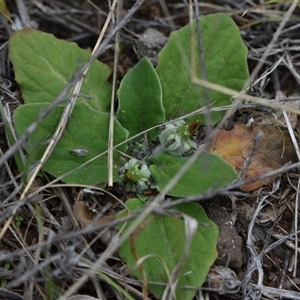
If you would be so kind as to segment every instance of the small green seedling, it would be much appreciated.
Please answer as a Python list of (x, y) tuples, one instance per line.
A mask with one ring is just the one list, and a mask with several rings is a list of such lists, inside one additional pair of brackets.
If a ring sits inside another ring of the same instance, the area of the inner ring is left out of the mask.
[(16, 227), (20, 228), (19, 227), (21, 226), (22, 222), (24, 219), (22, 216), (17, 213), (16, 215), (15, 213), (14, 220), (15, 218), (15, 223)]
[[(1, 286), (2, 288), (6, 286), (8, 281), (6, 281), (8, 280), (4, 278), (2, 279), (1, 280)], [(4, 268), (4, 270), (8, 271), (10, 268), (10, 263), (5, 263)]]

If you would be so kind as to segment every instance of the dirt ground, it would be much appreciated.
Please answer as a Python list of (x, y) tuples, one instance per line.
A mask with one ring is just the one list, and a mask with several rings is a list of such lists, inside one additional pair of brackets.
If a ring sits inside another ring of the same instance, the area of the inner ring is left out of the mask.
[[(84, 194), (82, 187), (68, 187), (63, 184), (47, 188), (33, 198), (18, 203), (23, 186), (14, 160), (11, 155), (0, 168), (0, 220), (4, 235), (0, 240), (0, 299), (128, 299), (116, 289), (117, 283), (136, 299), (143, 299), (140, 283), (133, 277), (127, 274), (125, 266), (115, 253), (109, 257), (103, 256), (103, 263), (99, 273), (89, 277), (89, 265), (79, 261), (79, 253), (85, 250), (85, 258), (94, 263), (105, 251), (107, 244), (97, 237), (99, 231), (81, 226), (74, 216), (72, 207), (75, 200), (81, 199), (91, 204), (96, 201), (100, 206), (96, 207), (98, 211), (107, 203), (113, 203), (113, 196), (124, 201), (130, 197), (118, 188), (109, 190), (113, 195)], [(227, 190), (201, 201), (209, 217), (219, 226), (218, 257), (208, 276), (205, 284), (196, 294), (195, 299), (300, 299), (300, 268), (297, 255), (299, 251), (297, 238), (294, 233), (299, 230), (298, 221), (299, 168), (287, 168), (281, 170), (275, 182), (248, 193), (243, 193), (238, 189)], [(292, 100), (296, 110), (300, 108), (299, 86), (300, 78), (299, 52), (300, 38), (300, 4), (296, 5), (287, 19), (286, 16), (294, 1), (280, 1), (262, 6), (261, 1), (241, 0), (211, 1), (198, 1), (200, 15), (221, 12), (227, 12), (238, 25), (242, 37), (248, 49), (248, 59), (249, 73), (253, 75), (249, 94), (271, 101), (279, 101), (279, 97)], [(61, 39), (75, 42), (82, 48), (92, 50), (108, 14), (110, 1), (96, 0), (91, 1), (79, 0), (52, 1), (34, 0), (5, 0), (11, 19), (0, 16), (0, 43), (1, 99), (3, 105), (8, 103), (11, 110), (22, 103), (20, 88), (15, 80), (14, 71), (8, 57), (8, 41), (15, 28), (31, 27), (52, 34)], [(118, 65), (118, 85), (124, 76), (139, 60), (139, 56), (148, 56), (153, 63), (157, 64), (157, 54), (173, 30), (181, 28), (190, 22), (188, 0), (164, 1), (146, 0), (122, 29), (120, 37), (121, 50)], [(277, 112), (271, 108), (258, 104), (251, 109), (239, 109), (231, 116), (224, 127), (229, 130), (237, 121), (246, 124), (251, 120), (258, 123)], [(113, 69), (115, 40), (113, 37), (104, 52), (99, 56), (99, 60), (107, 64)], [(140, 39), (148, 29), (153, 29), (163, 42), (153, 46)], [(2, 117), (0, 131), (1, 156), (12, 148), (7, 141), (7, 136)], [(123, 0), (123, 17), (139, 1)], [(43, 187), (51, 178), (38, 176), (34, 183), (34, 188)], [(293, 115), (294, 131), (300, 134), (300, 124), (297, 115)], [(35, 216), (36, 210), (45, 221), (40, 225)], [(39, 226), (43, 226), (44, 237), (39, 232)], [(157, 299), (150, 292), (147, 299)], [(111, 24), (106, 34), (112, 29), (115, 23)], [(106, 221), (111, 221), (108, 213)]]

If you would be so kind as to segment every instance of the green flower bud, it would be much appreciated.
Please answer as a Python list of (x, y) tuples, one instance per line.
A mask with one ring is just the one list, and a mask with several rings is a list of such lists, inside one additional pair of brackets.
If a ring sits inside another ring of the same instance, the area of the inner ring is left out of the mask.
[(167, 124), (164, 130), (160, 133), (159, 138), (161, 145), (165, 152), (169, 153), (174, 156), (182, 156), (188, 154), (191, 150), (195, 150), (197, 147), (196, 143), (193, 141), (191, 139), (193, 132), (191, 133), (189, 129), (189, 125), (182, 121), (175, 121), (177, 122)]
[(141, 193), (148, 188), (149, 188), (150, 183), (149, 181), (151, 174), (146, 164), (134, 158), (132, 158), (126, 163), (125, 163), (124, 167), (119, 170), (120, 176), (125, 186), (126, 191), (130, 192), (134, 192)]

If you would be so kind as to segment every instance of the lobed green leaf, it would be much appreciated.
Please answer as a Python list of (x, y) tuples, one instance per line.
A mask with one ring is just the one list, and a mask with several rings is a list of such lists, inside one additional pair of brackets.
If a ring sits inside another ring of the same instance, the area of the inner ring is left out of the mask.
[[(129, 137), (133, 136), (158, 124), (164, 122), (165, 118), (164, 109), (162, 105), (162, 94), (160, 82), (155, 70), (151, 63), (147, 58), (143, 58), (135, 67), (126, 74), (122, 81), (118, 91), (119, 105), (117, 113), (117, 117), (120, 122), (129, 132)], [(157, 130), (152, 130), (149, 134), (152, 140), (157, 139)]]
[[(182, 176), (173, 188), (167, 191), (168, 195), (176, 197), (185, 197), (203, 193), (209, 189), (216, 190), (230, 183), (237, 178), (237, 173), (233, 167), (219, 156), (205, 152), (204, 151)], [(149, 158), (149, 163), (154, 164), (149, 167), (149, 169), (152, 175), (155, 180), (157, 189), (162, 192), (172, 179), (188, 161), (189, 157), (175, 157), (165, 153)]]
[[(104, 152), (108, 149), (108, 138), (109, 114), (92, 110), (86, 105), (82, 103), (78, 103), (75, 107), (69, 121), (67, 128), (52, 154), (44, 166), (43, 169), (56, 177), (58, 177), (72, 170), (98, 155)], [(31, 135), (26, 145), (26, 149), (30, 156), (33, 152), (33, 160), (39, 160), (42, 156), (47, 145), (55, 130), (64, 106), (59, 106), (40, 124), (36, 132)], [(103, 155), (90, 163), (69, 175), (63, 177), (63, 182), (78, 184), (96, 184), (107, 180), (107, 155)], [(21, 135), (25, 130), (38, 116), (41, 110), (46, 109), (49, 104), (43, 103), (34, 103), (21, 106), (16, 109), (14, 116), (15, 125), (17, 133)], [(118, 121), (115, 121), (114, 143), (116, 145), (126, 140), (128, 133), (120, 124)], [(114, 180), (116, 181), (120, 180), (118, 174), (115, 169)], [(126, 151), (126, 144), (117, 148), (121, 151)], [(84, 150), (81, 153), (74, 150)]]
[[(9, 57), (12, 62), (15, 72), (15, 77), (22, 90), (22, 95), (26, 104), (33, 103), (45, 103), (52, 102), (61, 92), (77, 70), (78, 70), (89, 60), (91, 53), (78, 47), (77, 44), (58, 39), (51, 34), (27, 28), (12, 34), (9, 41)], [(111, 73), (110, 67), (98, 61), (94, 61), (91, 66), (84, 80), (78, 101), (86, 103), (91, 109), (104, 112), (109, 112), (112, 87), (107, 80)]]
[[(171, 34), (168, 42), (159, 54), (159, 61), (156, 71), (160, 79), (163, 93), (163, 103), (166, 113), (166, 119), (171, 120), (186, 114), (192, 112), (209, 104), (213, 107), (220, 107), (231, 104), (231, 100), (230, 96), (224, 94), (213, 90), (209, 90), (208, 98), (203, 87), (193, 83), (191, 79), (191, 71), (192, 65), (196, 66), (197, 78), (205, 79), (201, 71), (201, 55), (205, 59), (204, 64), (206, 79), (210, 82), (239, 91), (242, 89), (248, 78), (247, 55), (247, 49), (241, 38), (238, 28), (230, 16), (225, 13), (218, 13), (205, 16), (200, 18), (201, 39), (203, 46), (203, 51), (202, 55), (199, 54), (199, 47), (197, 38), (196, 23), (194, 21), (194, 31), (191, 37), (191, 30), (189, 25)], [(224, 114), (224, 111), (212, 112), (212, 123), (216, 124)], [(191, 38), (195, 40), (195, 48), (191, 50)], [(188, 119), (189, 122), (199, 118), (199, 115)], [(191, 51), (195, 52), (195, 61), (192, 61)], [(202, 114), (201, 118), (205, 125), (204, 117)]]
[[(149, 290), (160, 300), (170, 276), (177, 265), (182, 259), (187, 241), (185, 224), (183, 219), (178, 216), (173, 216), (151, 215), (132, 235), (119, 249), (119, 255), (127, 264), (133, 275), (140, 280), (144, 280), (141, 269), (136, 267), (137, 259), (141, 260), (147, 256), (147, 257), (142, 263), (142, 268), (146, 272), (148, 281), (157, 283), (148, 283)], [(217, 256), (216, 248), (218, 233), (218, 227), (211, 221), (207, 217), (204, 210), (199, 204), (193, 203), (183, 204), (171, 209), (185, 214), (193, 218), (198, 221), (198, 228), (192, 240), (190, 249), (187, 259), (182, 267), (177, 285), (176, 293), (177, 299), (192, 299), (195, 294), (195, 290), (202, 286), (209, 270)], [(143, 208), (144, 204), (138, 199), (130, 199), (126, 203), (130, 213)], [(117, 217), (126, 217), (127, 211), (123, 211)], [(126, 224), (125, 230), (132, 224), (132, 220)], [(196, 288), (194, 289), (187, 289), (183, 286), (191, 286)]]

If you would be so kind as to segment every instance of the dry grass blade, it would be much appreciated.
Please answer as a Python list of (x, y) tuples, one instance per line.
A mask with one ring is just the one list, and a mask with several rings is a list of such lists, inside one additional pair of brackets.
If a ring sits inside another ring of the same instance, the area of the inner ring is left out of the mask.
[[(114, 131), (115, 106), (114, 104), (116, 99), (117, 83), (117, 76), (119, 59), (120, 43), (120, 31), (122, 30), (119, 30), (116, 35), (115, 47), (114, 56), (113, 79), (113, 83), (111, 100), (110, 117), (109, 127), (108, 146), (109, 149), (108, 154), (108, 187), (112, 187), (113, 185), (113, 145), (114, 139), (113, 135)], [(117, 24), (120, 22), (123, 4), (122, 0), (118, 2), (117, 12), (117, 16), (116, 20)]]

